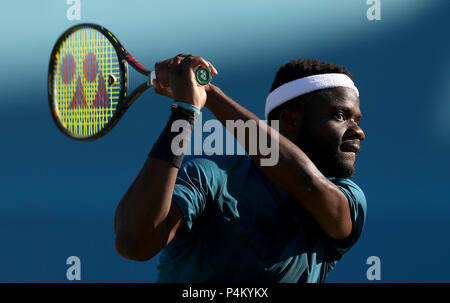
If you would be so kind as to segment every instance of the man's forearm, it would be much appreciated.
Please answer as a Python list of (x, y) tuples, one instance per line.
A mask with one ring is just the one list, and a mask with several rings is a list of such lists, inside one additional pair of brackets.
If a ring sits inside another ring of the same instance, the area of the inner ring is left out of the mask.
[[(257, 128), (258, 132), (266, 132), (261, 135), (270, 137), (275, 135), (279, 136), (279, 159), (277, 164), (272, 166), (261, 166), (259, 160), (263, 157), (259, 151), (256, 155), (249, 153), (256, 164), (260, 165), (261, 169), (267, 175), (269, 179), (281, 188), (293, 195), (312, 215), (326, 233), (335, 238), (345, 238), (350, 232), (352, 227), (347, 225), (350, 221), (348, 203), (342, 192), (320, 172), (314, 164), (301, 149), (288, 139), (280, 134), (274, 129), (267, 126), (267, 128)], [(225, 126), (227, 120), (241, 120), (245, 121), (252, 120), (259, 122), (260, 119), (255, 115), (227, 96), (217, 87), (211, 85), (207, 92), (208, 96), (206, 106)], [(248, 153), (248, 146), (247, 142), (240, 142), (246, 150)], [(261, 133), (256, 135), (260, 137)]]

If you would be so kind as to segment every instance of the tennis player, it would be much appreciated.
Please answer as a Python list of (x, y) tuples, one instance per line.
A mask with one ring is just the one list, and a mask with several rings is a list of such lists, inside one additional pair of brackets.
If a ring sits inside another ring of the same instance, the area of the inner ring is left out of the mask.
[[(168, 123), (154, 144), (142, 169), (118, 205), (115, 217), (116, 248), (121, 257), (144, 262), (161, 252), (158, 269), (160, 282), (323, 282), (335, 265), (360, 237), (366, 217), (366, 201), (363, 191), (350, 179), (355, 171), (355, 160), (365, 136), (359, 124), (361, 117), (358, 91), (347, 68), (310, 59), (290, 61), (278, 70), (265, 105), (267, 121), (279, 120), (279, 131), (270, 127), (257, 129), (269, 137), (278, 136), (279, 160), (274, 166), (262, 166), (260, 160), (264, 155), (223, 155), (183, 158), (184, 143), (177, 152), (170, 143), (180, 134), (189, 139), (199, 111), (207, 107), (224, 125), (227, 120), (260, 121), (258, 117), (227, 96), (215, 85), (198, 86), (195, 80), (194, 68), (199, 65), (210, 68), (214, 76), (218, 73), (212, 64), (200, 57), (182, 54), (156, 64), (155, 92), (174, 99)], [(171, 125), (181, 119), (188, 127), (181, 132), (171, 132)]]

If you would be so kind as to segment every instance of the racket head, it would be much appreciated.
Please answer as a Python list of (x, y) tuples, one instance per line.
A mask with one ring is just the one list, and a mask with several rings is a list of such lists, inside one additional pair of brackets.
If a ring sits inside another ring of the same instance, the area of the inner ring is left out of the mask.
[(87, 23), (74, 26), (65, 31), (56, 42), (51, 54), (48, 75), (48, 97), (51, 115), (58, 128), (69, 137), (79, 140), (92, 140), (100, 137), (107, 133), (120, 118), (126, 108), (125, 99), (127, 95), (128, 83), (128, 67), (126, 57), (126, 51), (114, 35), (102, 26)]

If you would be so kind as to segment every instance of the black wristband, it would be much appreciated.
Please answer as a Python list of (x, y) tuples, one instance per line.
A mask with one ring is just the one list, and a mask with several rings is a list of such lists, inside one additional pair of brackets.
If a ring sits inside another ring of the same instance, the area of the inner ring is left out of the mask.
[[(171, 114), (167, 123), (161, 134), (153, 146), (149, 154), (152, 157), (169, 163), (175, 167), (180, 168), (183, 160), (186, 147), (190, 141), (191, 135), (197, 116), (198, 115), (189, 114), (172, 107)], [(172, 126), (175, 129), (172, 131)]]

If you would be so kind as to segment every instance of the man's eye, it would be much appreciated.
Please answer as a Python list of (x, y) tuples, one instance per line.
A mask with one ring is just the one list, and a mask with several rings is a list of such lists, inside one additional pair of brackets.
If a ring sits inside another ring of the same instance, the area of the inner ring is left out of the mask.
[(337, 113), (335, 116), (335, 118), (339, 121), (343, 121), (345, 120), (345, 116), (341, 113)]

